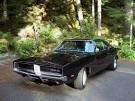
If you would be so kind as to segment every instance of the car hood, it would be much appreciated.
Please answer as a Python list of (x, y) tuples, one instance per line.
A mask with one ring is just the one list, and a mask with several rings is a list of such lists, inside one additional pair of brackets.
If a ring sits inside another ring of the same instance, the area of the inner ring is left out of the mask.
[(65, 65), (69, 63), (73, 62), (85, 56), (84, 54), (72, 54), (74, 53), (70, 54), (58, 53), (54, 53), (52, 54), (51, 54), (43, 58), (43, 60), (47, 61), (61, 65)]
[(28, 62), (27, 63), (37, 64), (41, 64), (42, 65), (48, 62), (48, 63), (53, 64), (59, 65), (63, 66), (67, 64), (75, 61), (87, 55), (82, 54), (78, 54), (72, 53), (73, 54), (69, 53), (70, 54), (64, 53), (53, 53), (48, 55), (43, 58), (36, 57), (32, 57), (25, 59), (19, 59), (15, 61), (18, 62), (16, 61), (21, 62), (26, 62), (24, 63)]

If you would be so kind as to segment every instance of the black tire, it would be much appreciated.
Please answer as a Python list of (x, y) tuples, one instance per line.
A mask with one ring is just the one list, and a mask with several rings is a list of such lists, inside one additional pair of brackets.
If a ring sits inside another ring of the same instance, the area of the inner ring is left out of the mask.
[(87, 73), (85, 68), (82, 68), (78, 74), (78, 75), (74, 82), (74, 88), (78, 89), (82, 89), (85, 88), (87, 81)]
[(108, 69), (111, 70), (116, 70), (117, 68), (117, 58), (114, 58), (112, 63), (109, 67)]

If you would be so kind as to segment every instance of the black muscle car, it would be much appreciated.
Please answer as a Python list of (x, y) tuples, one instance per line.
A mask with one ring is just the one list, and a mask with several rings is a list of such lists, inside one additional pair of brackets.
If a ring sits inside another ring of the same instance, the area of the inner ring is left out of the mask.
[(84, 88), (86, 86), (87, 78), (90, 74), (90, 76), (95, 74), (100, 71), (107, 68), (108, 69), (115, 70), (117, 67), (117, 60), (118, 58), (117, 53), (117, 49), (113, 47), (107, 42), (101, 39), (95, 39), (91, 40), (87, 39), (69, 39), (64, 41), (54, 49), (53, 53), (43, 58), (36, 57), (32, 57), (24, 59), (18, 59), (13, 62), (13, 67), (15, 72), (32, 81), (38, 83), (44, 83), (49, 85), (52, 84), (61, 84), (66, 83), (67, 85), (71, 85), (75, 88), (80, 89)]

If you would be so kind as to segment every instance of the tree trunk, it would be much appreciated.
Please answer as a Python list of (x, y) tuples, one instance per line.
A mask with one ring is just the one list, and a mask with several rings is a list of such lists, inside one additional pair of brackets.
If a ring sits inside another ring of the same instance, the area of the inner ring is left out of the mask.
[(102, 5), (102, 1), (101, 0), (97, 0), (97, 4), (98, 8), (97, 7), (98, 11), (98, 26), (97, 24), (98, 30), (98, 36), (101, 36), (101, 22), (102, 18), (101, 20), (102, 16), (101, 17), (102, 11), (101, 9)]
[(74, 0), (66, 0), (68, 9), (68, 12), (67, 16), (66, 16), (69, 22), (69, 24), (71, 27), (72, 28), (76, 27), (74, 25), (76, 21), (76, 17), (75, 10)]
[(81, 0), (75, 0), (76, 2), (77, 10), (78, 18), (80, 26), (80, 30), (82, 34), (83, 32), (83, 26), (84, 20), (83, 13), (81, 5)]
[(95, 0), (92, 0), (92, 12), (93, 24), (95, 24)]
[(95, 0), (92, 0), (92, 19), (93, 29), (92, 30), (94, 35), (95, 33)]
[(130, 36), (130, 50), (132, 47), (133, 33), (133, 0), (127, 0), (127, 2), (125, 4), (126, 18), (126, 34)]
[(131, 2), (131, 6), (130, 15), (131, 13), (130, 18), (131, 16), (130, 23), (130, 49), (132, 49), (132, 45), (133, 37), (133, 0)]
[(3, 0), (3, 19), (4, 21), (8, 20), (8, 16), (7, 5), (7, 0)]

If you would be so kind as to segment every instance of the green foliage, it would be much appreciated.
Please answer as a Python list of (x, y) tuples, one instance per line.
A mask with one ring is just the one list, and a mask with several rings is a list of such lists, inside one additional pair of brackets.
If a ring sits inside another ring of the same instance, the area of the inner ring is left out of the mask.
[[(77, 16), (76, 7), (75, 3), (73, 2), (74, 0), (42, 0), (7, 0), (8, 14), (9, 21), (2, 23), (0, 18), (0, 28), (1, 28), (0, 35), (0, 39), (4, 39), (9, 42), (6, 43), (8, 44), (0, 44), (0, 53), (3, 53), (7, 51), (6, 49), (8, 46), (8, 50), (13, 50), (15, 46), (16, 47), (16, 51), (18, 55), (25, 56), (29, 56), (37, 54), (39, 50), (43, 51), (44, 47), (51, 43), (56, 43), (62, 40), (62, 39), (73, 38), (92, 38), (96, 36), (96, 25), (93, 25), (91, 15), (91, 1), (89, 0), (82, 0), (81, 2), (84, 16), (83, 33), (80, 33), (79, 24), (77, 20)], [(126, 31), (125, 32), (126, 26), (125, 27), (126, 17), (126, 11), (125, 13), (126, 8), (125, 7), (127, 3), (130, 3), (130, 0), (102, 0), (102, 29), (104, 25), (105, 26), (107, 27), (109, 31), (104, 30), (109, 34), (111, 33), (113, 35), (105, 35), (108, 37), (105, 39), (111, 39), (115, 40), (119, 42), (119, 48), (121, 49), (119, 52), (119, 56), (123, 58), (127, 58), (132, 59), (134, 58), (134, 50), (135, 46), (135, 42), (134, 40), (133, 50), (129, 50), (129, 36), (124, 35)], [(36, 22), (40, 24), (42, 23), (44, 25), (40, 25), (39, 24), (40, 28), (38, 31), (39, 35), (39, 39), (35, 40), (31, 38), (27, 38), (24, 40), (20, 40), (20, 38), (17, 42), (15, 37), (14, 39), (13, 37), (10, 33), (12, 32), (12, 34), (16, 35), (20, 29), (21, 28), (25, 27), (28, 23), (30, 25), (34, 22)], [(1, 3), (0, 11), (3, 12), (3, 5), (1, 0), (0, 4)], [(133, 21), (133, 34), (135, 31), (135, 21)], [(96, 16), (95, 22), (97, 23), (97, 12), (95, 12)], [(4, 13), (1, 13), (0, 15), (2, 18), (3, 14)], [(95, 7), (97, 3), (97, 1), (96, 0), (95, 3)], [(135, 11), (135, 4), (133, 8)], [(134, 16), (135, 18), (135, 14), (134, 12)], [(97, 11), (97, 9), (94, 10)], [(118, 33), (120, 34), (115, 34)]]
[(125, 44), (127, 45), (124, 45), (120, 46), (120, 49), (118, 53), (119, 57), (127, 59), (131, 59), (134, 60), (135, 58), (135, 50), (131, 49), (133, 50), (130, 50), (129, 45)]
[(128, 35), (126, 36), (125, 34), (125, 36), (121, 34), (112, 34), (111, 36), (106, 39), (110, 38), (108, 39), (114, 39), (112, 40), (118, 41), (119, 45), (118, 43), (118, 46), (114, 45), (112, 45), (118, 48), (119, 48), (118, 55), (120, 58), (129, 59), (134, 60), (135, 58), (135, 47), (134, 45), (132, 49), (130, 49), (129, 44), (129, 36)]
[(73, 38), (84, 39), (85, 38), (86, 39), (93, 38), (95, 35), (95, 25), (93, 25), (92, 20), (92, 19), (89, 14), (86, 18), (85, 16), (83, 27), (83, 33), (80, 32), (80, 29), (76, 28), (72, 28), (71, 30), (67, 29), (65, 29), (61, 32), (63, 33), (61, 37), (62, 39), (66, 39), (69, 38), (69, 39)]
[(38, 45), (36, 41), (34, 39), (30, 38), (25, 38), (27, 39), (22, 39), (17, 41), (16, 44), (16, 52), (19, 56), (23, 57), (27, 57), (36, 55), (38, 52)]
[(55, 37), (54, 37), (52, 32), (55, 27), (55, 26), (48, 24), (46, 25), (41, 25), (39, 30), (38, 31), (39, 35), (40, 33), (39, 39), (42, 43), (46, 45), (46, 44), (55, 42)]
[[(14, 46), (14, 39), (15, 39), (11, 33), (7, 32), (1, 32), (0, 30), (0, 53), (5, 53), (9, 51), (10, 49), (10, 51), (13, 50)], [(3, 50), (2, 51), (2, 49), (3, 49)]]
[(90, 38), (94, 36), (95, 36), (96, 27), (94, 26), (97, 26), (93, 23), (92, 19), (93, 20), (91, 16), (89, 15), (87, 15), (84, 20), (85, 22), (84, 26), (83, 27), (83, 33), (86, 35), (83, 35), (87, 37), (85, 38)]
[[(122, 0), (118, 2), (116, 1), (118, 0), (110, 0), (106, 3), (104, 4), (102, 8), (103, 8), (103, 17), (104, 15), (102, 22), (103, 20), (103, 23), (109, 27), (110, 31), (115, 33), (124, 34), (126, 33), (126, 29), (124, 28), (128, 28), (125, 26), (127, 25), (126, 22), (126, 18), (127, 20), (126, 16), (127, 14), (126, 9), (127, 11), (126, 4), (127, 0)], [(128, 2), (130, 2), (129, 0)]]
[(16, 47), (16, 49), (15, 49), (18, 56), (25, 57), (34, 56), (38, 56), (36, 55), (41, 56), (43, 55), (41, 54), (45, 52), (44, 51), (48, 52), (48, 50), (44, 48), (49, 47), (47, 46), (51, 43), (57, 42), (56, 41), (55, 37), (53, 33), (56, 28), (54, 25), (48, 24), (47, 23), (44, 25), (39, 25), (39, 29), (37, 30), (39, 34), (39, 35), (37, 39), (29, 38), (31, 37), (24, 38), (17, 40), (15, 45)]
[(62, 34), (63, 33), (60, 39), (66, 39), (79, 38), (84, 38), (82, 37), (86, 35), (80, 34), (80, 30), (79, 29), (75, 29), (69, 30), (71, 31), (64, 29), (66, 30), (63, 30)]
[(66, 28), (68, 24), (67, 22), (68, 22), (65, 16), (61, 15), (59, 16), (54, 16), (52, 19), (53, 22), (56, 23), (57, 26), (61, 28)]
[(118, 8), (108, 7), (107, 7), (104, 9), (108, 12), (107, 15), (112, 18), (119, 18), (125, 16), (125, 12), (122, 10)]
[(7, 44), (1, 43), (0, 44), (0, 54), (6, 53), (7, 51)]
[(108, 37), (119, 42), (119, 46), (120, 45), (128, 44), (129, 42), (129, 36), (127, 35), (123, 36), (125, 35), (120, 34), (112, 33), (112, 35)]
[(12, 40), (13, 38), (12, 34), (8, 32), (1, 32), (0, 30), (0, 39)]

